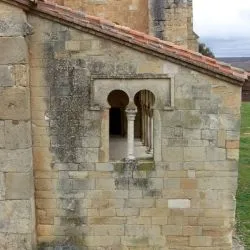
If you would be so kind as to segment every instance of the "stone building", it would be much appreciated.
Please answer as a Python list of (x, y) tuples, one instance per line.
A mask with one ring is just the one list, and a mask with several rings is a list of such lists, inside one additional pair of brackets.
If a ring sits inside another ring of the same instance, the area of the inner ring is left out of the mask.
[(247, 73), (177, 45), (103, 19), (48, 2), (21, 0), (0, 0), (0, 194), (0, 250), (48, 249), (82, 249), (167, 250), (228, 250), (232, 248), (232, 233), (234, 224), (239, 145), (241, 87), (247, 79)]
[(116, 0), (48, 0), (51, 2), (78, 10), (82, 11), (85, 13), (96, 16), (109, 20), (117, 24), (126, 26), (131, 28), (157, 37), (163, 40), (174, 42), (175, 44), (180, 45), (193, 50), (198, 51), (198, 44), (197, 40), (198, 36), (193, 32), (193, 9), (192, 0)]

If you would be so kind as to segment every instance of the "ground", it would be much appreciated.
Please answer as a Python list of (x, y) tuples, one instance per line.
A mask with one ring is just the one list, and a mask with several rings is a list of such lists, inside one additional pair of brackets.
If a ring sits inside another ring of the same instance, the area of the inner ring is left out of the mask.
[(250, 102), (246, 103), (243, 103), (242, 108), (241, 135), (240, 156), (239, 182), (238, 186), (237, 199), (237, 222), (238, 220), (237, 227), (238, 233), (246, 246), (245, 250), (250, 250), (250, 180), (250, 122)]

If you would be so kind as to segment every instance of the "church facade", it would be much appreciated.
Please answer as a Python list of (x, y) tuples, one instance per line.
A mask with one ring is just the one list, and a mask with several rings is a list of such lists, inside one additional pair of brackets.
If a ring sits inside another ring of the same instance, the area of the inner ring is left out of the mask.
[(49, 2), (21, 0), (0, 0), (0, 7), (0, 226), (0, 249), (16, 250), (41, 249), (49, 250), (54, 249), (118, 249), (227, 250), (232, 249), (232, 236), (235, 220), (235, 197), (237, 185), (240, 127), (241, 86), (247, 81), (248, 74), (244, 71), (227, 65), (175, 44), (85, 13)]

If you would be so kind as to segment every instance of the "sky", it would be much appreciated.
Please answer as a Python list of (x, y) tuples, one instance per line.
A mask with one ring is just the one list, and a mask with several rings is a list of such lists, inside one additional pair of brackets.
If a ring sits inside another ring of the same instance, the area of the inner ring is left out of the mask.
[(194, 16), (194, 30), (200, 37), (200, 41), (206, 43), (214, 53), (216, 57), (250, 57), (250, 0), (193, 0)]

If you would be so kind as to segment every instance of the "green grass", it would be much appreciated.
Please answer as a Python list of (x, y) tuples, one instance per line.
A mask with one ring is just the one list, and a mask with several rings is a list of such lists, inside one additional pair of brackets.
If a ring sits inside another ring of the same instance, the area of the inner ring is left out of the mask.
[(241, 123), (241, 132), (240, 155), (239, 179), (237, 197), (237, 228), (238, 234), (241, 239), (244, 243), (246, 247), (245, 250), (250, 250), (250, 103), (243, 103), (241, 112), (242, 116)]

